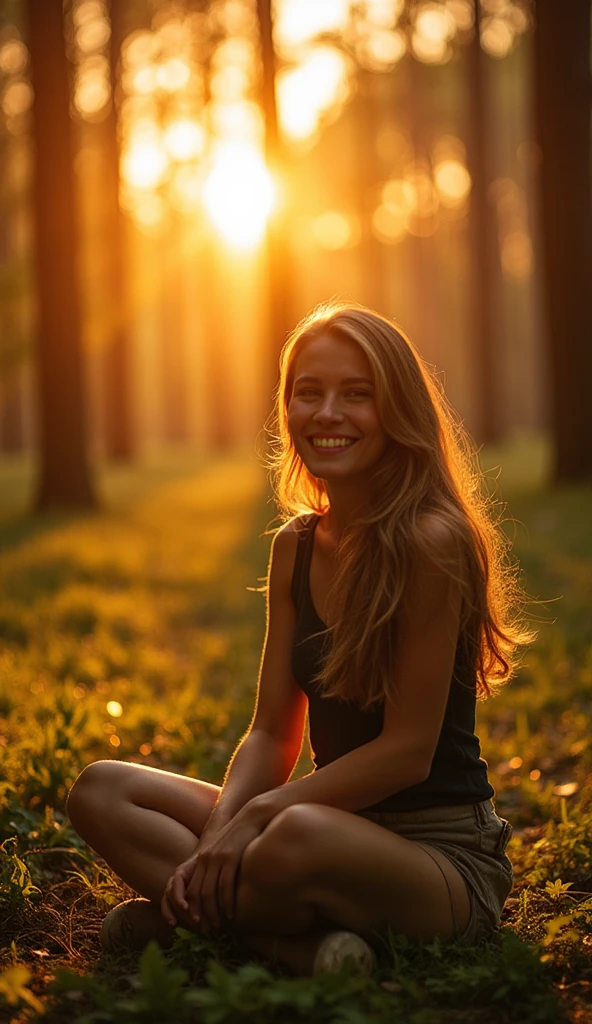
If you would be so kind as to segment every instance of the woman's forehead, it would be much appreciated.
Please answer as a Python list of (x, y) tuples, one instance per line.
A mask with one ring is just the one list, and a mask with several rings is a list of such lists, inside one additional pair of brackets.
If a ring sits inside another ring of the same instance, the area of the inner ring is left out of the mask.
[(373, 376), (369, 360), (360, 346), (352, 339), (327, 333), (303, 340), (295, 357), (293, 368), (294, 378), (303, 375), (315, 376), (329, 372), (341, 373), (345, 376), (368, 378), (372, 382)]

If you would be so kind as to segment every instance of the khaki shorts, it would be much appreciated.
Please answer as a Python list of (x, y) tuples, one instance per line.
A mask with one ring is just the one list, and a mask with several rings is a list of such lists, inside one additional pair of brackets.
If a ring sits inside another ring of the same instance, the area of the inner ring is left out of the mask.
[(458, 937), (471, 941), (496, 929), (499, 924), (501, 911), (513, 884), (513, 869), (505, 851), (512, 834), (512, 825), (497, 815), (490, 799), (477, 804), (427, 808), (422, 810), (399, 812), (357, 812), (362, 816), (377, 823), (403, 837), (438, 849), (450, 860), (465, 880), (469, 894), (471, 909), (468, 925)]

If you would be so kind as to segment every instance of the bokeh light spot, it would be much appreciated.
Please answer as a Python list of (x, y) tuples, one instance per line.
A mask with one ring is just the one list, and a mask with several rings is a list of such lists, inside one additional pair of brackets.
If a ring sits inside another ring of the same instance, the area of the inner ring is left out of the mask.
[(28, 52), (27, 48), (23, 42), (19, 40), (9, 40), (0, 47), (0, 69), (8, 74), (18, 74), (24, 70), (28, 62)]
[(2, 108), (7, 117), (15, 117), (21, 115), (29, 110), (32, 105), (34, 97), (32, 86), (28, 82), (22, 81), (18, 81), (8, 85), (2, 97)]
[(338, 250), (352, 244), (360, 233), (356, 229), (357, 225), (349, 215), (333, 210), (324, 212), (313, 220), (313, 234), (318, 245), (329, 250)]
[(106, 708), (109, 715), (114, 718), (119, 718), (123, 713), (123, 707), (118, 701), (112, 700), (107, 703)]

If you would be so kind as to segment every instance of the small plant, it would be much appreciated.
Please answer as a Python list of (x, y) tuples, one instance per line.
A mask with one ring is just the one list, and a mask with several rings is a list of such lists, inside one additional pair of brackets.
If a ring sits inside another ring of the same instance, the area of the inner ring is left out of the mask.
[(42, 895), (41, 890), (33, 884), (29, 870), (23, 860), (19, 858), (17, 851), (17, 841), (15, 837), (11, 837), (3, 842), (0, 846), (0, 907), (7, 913), (26, 910), (31, 903), (39, 902)]

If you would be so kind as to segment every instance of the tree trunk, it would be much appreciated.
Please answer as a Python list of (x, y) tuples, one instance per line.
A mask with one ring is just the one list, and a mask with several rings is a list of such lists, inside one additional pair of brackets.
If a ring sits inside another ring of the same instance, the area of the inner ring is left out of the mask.
[(135, 453), (135, 440), (133, 432), (132, 389), (132, 342), (125, 240), (125, 221), (119, 205), (119, 150), (117, 124), (118, 63), (125, 34), (124, 7), (120, 0), (111, 0), (110, 9), (111, 32), (110, 47), (110, 59), (112, 100), (109, 113), (102, 126), (105, 173), (103, 200), (109, 236), (108, 255), (109, 298), (112, 304), (111, 330), (105, 353), (104, 369), (105, 447), (107, 457), (114, 460), (125, 461), (132, 459)]
[[(287, 210), (281, 206), (287, 202), (287, 195), (279, 195), (279, 208), (272, 213), (267, 226), (265, 259), (267, 271), (267, 294), (268, 298), (267, 325), (269, 340), (269, 407), (271, 407), (271, 393), (278, 379), (278, 358), (280, 350), (293, 326), (293, 312)], [(257, 0), (262, 69), (260, 102), (263, 111), (265, 128), (265, 155), (268, 168), (281, 188), (287, 189), (286, 163), (278, 123), (276, 92), (276, 57), (273, 44), (273, 26), (271, 0)]]
[(472, 270), (469, 286), (470, 330), (472, 338), (471, 349), (477, 395), (475, 433), (479, 443), (491, 442), (499, 438), (499, 424), (496, 413), (497, 388), (493, 284), (493, 255), (497, 241), (492, 231), (492, 215), (488, 200), (489, 172), (487, 154), (487, 140), (490, 127), (486, 99), (486, 56), (480, 44), (480, 0), (474, 0), (475, 14), (474, 35), (467, 48), (469, 111), (468, 168), (472, 181), (470, 198), (469, 229), (470, 263)]
[(37, 497), (37, 508), (46, 509), (52, 506), (91, 506), (96, 503), (87, 460), (79, 293), (76, 267), (75, 182), (73, 168), (73, 145), (70, 115), (70, 94), (65, 47), (62, 0), (28, 0), (29, 42), (35, 100), (33, 111), (33, 134), (36, 156), (33, 196), (36, 236), (35, 256), (38, 299), (38, 352), (40, 407), (39, 421), (41, 469)]
[(539, 195), (541, 220), (543, 291), (546, 307), (555, 457), (554, 474), (556, 481), (575, 481), (592, 476), (592, 404), (590, 400), (590, 383), (592, 379), (592, 306), (589, 301), (592, 276), (592, 222), (590, 132), (591, 79), (590, 74), (590, 0), (572, 0), (566, 9), (552, 0), (536, 0), (535, 67), (536, 118), (542, 157)]

